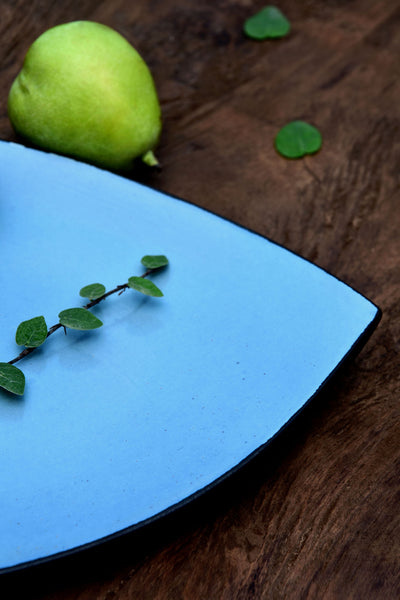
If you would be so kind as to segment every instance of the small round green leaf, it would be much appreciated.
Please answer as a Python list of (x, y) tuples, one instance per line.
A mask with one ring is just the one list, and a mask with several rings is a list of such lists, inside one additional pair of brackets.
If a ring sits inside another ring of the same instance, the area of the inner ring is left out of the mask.
[(98, 328), (103, 325), (102, 321), (100, 320), (88, 310), (84, 308), (73, 308), (67, 309), (59, 313), (59, 318), (61, 325), (72, 329), (81, 330), (90, 330)]
[(290, 23), (288, 20), (278, 8), (274, 6), (266, 6), (257, 13), (247, 19), (244, 24), (244, 32), (249, 37), (256, 40), (264, 40), (270, 38), (281, 38), (288, 34), (290, 30)]
[(133, 276), (128, 279), (128, 286), (133, 289), (143, 294), (155, 297), (162, 297), (163, 295), (162, 291), (151, 281), (147, 279), (141, 277)]
[(156, 269), (168, 265), (168, 260), (166, 256), (162, 255), (147, 255), (142, 257), (141, 262), (146, 268), (151, 269)]
[(48, 331), (44, 316), (38, 316), (20, 323), (17, 329), (15, 338), (17, 345), (22, 345), (28, 348), (38, 347), (46, 340)]
[(81, 288), (80, 293), (79, 291), (80, 296), (92, 300), (96, 299), (100, 297), (105, 293), (106, 289), (104, 285), (99, 283), (93, 283)]
[(25, 377), (22, 371), (18, 368), (13, 365), (6, 363), (0, 362), (0, 386), (4, 389), (17, 395), (23, 395), (25, 387)]
[(287, 158), (300, 158), (308, 154), (313, 154), (321, 148), (322, 142), (322, 136), (318, 129), (311, 125), (303, 121), (298, 120), (289, 123), (282, 128), (278, 133), (275, 139), (275, 148), (281, 155)]

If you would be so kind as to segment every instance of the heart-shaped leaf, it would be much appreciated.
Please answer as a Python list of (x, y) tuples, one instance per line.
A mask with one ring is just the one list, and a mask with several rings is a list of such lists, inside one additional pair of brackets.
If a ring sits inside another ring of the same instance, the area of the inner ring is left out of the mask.
[(98, 328), (103, 325), (102, 321), (100, 320), (88, 310), (84, 308), (73, 308), (67, 309), (59, 313), (59, 317), (61, 325), (72, 329), (81, 330), (90, 330)]
[(22, 345), (28, 348), (38, 347), (46, 340), (48, 331), (46, 322), (43, 316), (38, 316), (20, 323), (17, 329), (15, 338), (17, 345)]
[(275, 146), (277, 151), (283, 156), (287, 158), (299, 158), (309, 154), (313, 154), (321, 148), (322, 142), (322, 136), (318, 129), (311, 125), (303, 121), (298, 120), (289, 123), (282, 128), (278, 133), (275, 139)]
[(4, 389), (17, 395), (23, 395), (25, 387), (25, 377), (22, 371), (18, 368), (13, 365), (6, 363), (0, 362), (0, 386)]
[(281, 38), (288, 34), (290, 30), (290, 23), (288, 20), (278, 8), (274, 6), (266, 6), (257, 13), (247, 19), (244, 24), (244, 32), (249, 37), (256, 40), (264, 40), (270, 38)]
[(81, 288), (80, 293), (79, 291), (80, 296), (92, 300), (96, 299), (100, 297), (105, 293), (106, 289), (104, 285), (99, 283), (93, 283)]
[(151, 281), (147, 279), (141, 277), (133, 276), (128, 279), (128, 286), (133, 289), (143, 294), (155, 297), (162, 297), (163, 295), (162, 291)]
[(166, 266), (168, 264), (168, 260), (166, 256), (162, 255), (147, 255), (143, 257), (142, 256), (141, 262), (146, 268), (151, 269), (155, 269)]

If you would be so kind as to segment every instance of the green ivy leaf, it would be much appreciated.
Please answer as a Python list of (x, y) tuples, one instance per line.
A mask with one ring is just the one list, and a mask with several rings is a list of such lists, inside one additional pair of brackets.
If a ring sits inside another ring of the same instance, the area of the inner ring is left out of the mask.
[(80, 296), (92, 300), (96, 299), (100, 297), (105, 293), (106, 289), (104, 285), (99, 283), (93, 283), (81, 288), (80, 293), (79, 291)]
[(162, 291), (151, 281), (147, 279), (141, 277), (133, 276), (128, 279), (128, 286), (133, 289), (147, 295), (155, 297), (162, 297), (163, 295)]
[(4, 388), (4, 389), (17, 395), (23, 395), (25, 387), (25, 377), (22, 371), (18, 368), (13, 365), (6, 363), (0, 362), (0, 387)]
[(264, 40), (270, 38), (281, 38), (288, 34), (290, 30), (290, 23), (288, 20), (278, 8), (274, 6), (266, 6), (257, 13), (247, 19), (244, 24), (244, 32), (249, 37), (256, 40)]
[(84, 308), (72, 308), (64, 310), (59, 313), (59, 317), (61, 325), (72, 329), (81, 330), (90, 330), (98, 328), (104, 324), (94, 315), (88, 310)]
[(142, 256), (141, 262), (146, 268), (151, 269), (156, 269), (168, 265), (168, 260), (166, 256), (162, 255), (147, 255), (143, 257)]
[(289, 123), (282, 128), (278, 133), (275, 139), (275, 146), (277, 151), (283, 156), (287, 158), (299, 158), (305, 155), (315, 153), (321, 148), (322, 142), (322, 137), (318, 129), (311, 125), (303, 121), (298, 120)]
[(47, 325), (43, 316), (38, 316), (20, 323), (16, 331), (15, 340), (18, 345), (22, 345), (28, 348), (38, 347), (46, 340), (48, 331)]

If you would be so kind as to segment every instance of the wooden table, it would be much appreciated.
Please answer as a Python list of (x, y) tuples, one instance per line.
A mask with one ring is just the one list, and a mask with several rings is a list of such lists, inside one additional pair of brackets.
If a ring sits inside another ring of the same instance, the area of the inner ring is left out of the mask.
[[(4, 0), (1, 7), (1, 75), (0, 138), (16, 141), (6, 114), (7, 93), (30, 43), (47, 28), (66, 21), (87, 19), (109, 24), (128, 38), (148, 62), (157, 84), (165, 121), (158, 154), (163, 170), (131, 173), (151, 186), (186, 199), (271, 238), (331, 272), (374, 301), (383, 310), (382, 322), (360, 354), (272, 445), (240, 473), (174, 515), (139, 532), (90, 552), (1, 579), (2, 596), (61, 600), (162, 599), (359, 599), (394, 599), (400, 597), (400, 479), (399, 418), (400, 364), (400, 8), (398, 0), (303, 0), (282, 0), (279, 5), (293, 24), (291, 34), (283, 40), (254, 42), (242, 34), (243, 20), (264, 4), (247, 0), (206, 1), (172, 0), (113, 0), (18, 1)], [(304, 119), (316, 125), (323, 133), (323, 149), (317, 154), (298, 161), (286, 161), (274, 151), (273, 140), (279, 128), (292, 119)]]

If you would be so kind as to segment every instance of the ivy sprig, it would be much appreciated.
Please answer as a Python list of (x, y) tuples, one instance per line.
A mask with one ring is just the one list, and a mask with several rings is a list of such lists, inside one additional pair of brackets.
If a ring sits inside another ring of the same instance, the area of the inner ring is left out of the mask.
[(163, 255), (144, 255), (140, 261), (146, 270), (142, 275), (130, 277), (126, 283), (120, 284), (107, 292), (103, 284), (95, 283), (84, 286), (79, 292), (80, 296), (90, 300), (84, 307), (67, 308), (59, 313), (59, 322), (48, 329), (44, 316), (39, 316), (23, 321), (18, 325), (15, 336), (16, 344), (25, 347), (18, 356), (8, 362), (0, 362), (0, 387), (14, 394), (22, 396), (25, 390), (25, 377), (23, 371), (13, 365), (30, 354), (45, 342), (49, 336), (63, 327), (65, 334), (68, 328), (83, 331), (97, 329), (103, 325), (102, 321), (88, 310), (113, 294), (121, 294), (130, 288), (148, 296), (157, 297), (162, 297), (164, 293), (150, 280), (146, 279), (148, 275), (168, 265), (168, 259)]

